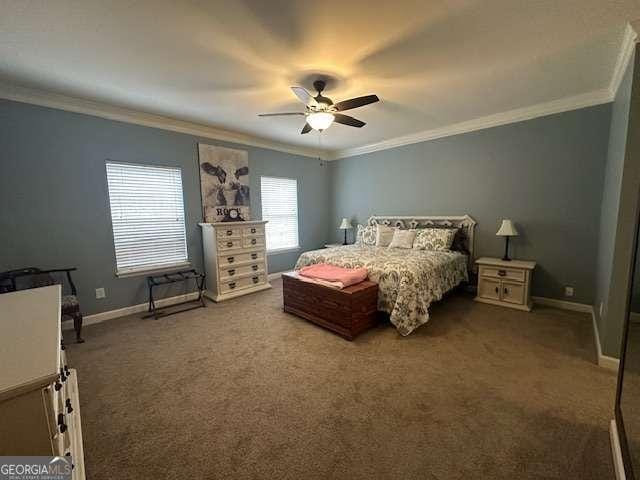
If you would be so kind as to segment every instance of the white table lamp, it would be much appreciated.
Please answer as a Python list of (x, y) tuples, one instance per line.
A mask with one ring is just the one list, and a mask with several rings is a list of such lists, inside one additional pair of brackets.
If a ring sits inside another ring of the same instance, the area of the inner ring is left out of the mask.
[(518, 236), (518, 232), (513, 222), (509, 219), (503, 219), (500, 227), (496, 235), (499, 236), (504, 236), (506, 239), (504, 256), (501, 260), (507, 261), (511, 261), (508, 254), (509, 244), (509, 238), (512, 236)]
[(339, 227), (339, 229), (344, 230), (344, 241), (343, 245), (347, 245), (347, 230), (349, 230), (353, 228), (348, 218), (343, 218)]

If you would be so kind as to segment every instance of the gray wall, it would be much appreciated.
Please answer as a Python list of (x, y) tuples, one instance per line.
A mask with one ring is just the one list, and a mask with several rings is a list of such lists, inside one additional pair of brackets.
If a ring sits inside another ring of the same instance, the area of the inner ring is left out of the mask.
[[(614, 256), (622, 180), (625, 157), (634, 67), (633, 58), (629, 63), (612, 106), (612, 116), (605, 172), (600, 218), (596, 279), (596, 294), (593, 305), (600, 335), (601, 346), (603, 353), (617, 357), (621, 338), (622, 326), (622, 316), (615, 312), (620, 309), (619, 302), (626, 294), (613, 296), (614, 307), (612, 312), (609, 303), (610, 287)], [(602, 315), (599, 313), (602, 303)]]
[[(638, 79), (640, 72), (640, 57), (636, 54), (634, 59), (630, 100), (621, 99), (621, 108), (629, 108), (628, 128), (625, 141), (621, 136), (614, 139), (619, 145), (614, 151), (618, 156), (610, 158), (617, 162), (619, 168), (620, 156), (623, 155), (622, 175), (620, 183), (618, 209), (609, 215), (617, 215), (617, 222), (614, 228), (613, 254), (608, 294), (605, 309), (606, 313), (599, 323), (604, 327), (600, 331), (604, 338), (601, 338), (603, 352), (607, 355), (619, 357), (622, 332), (627, 306), (627, 296), (632, 266), (633, 244), (636, 223), (638, 218), (638, 202), (640, 187), (640, 83)], [(624, 143), (624, 151), (621, 150)], [(625, 107), (627, 101), (629, 106)]]
[[(576, 294), (572, 301), (594, 303), (598, 225), (608, 144), (611, 105), (604, 105), (340, 160), (322, 166), (318, 160), (252, 147), (241, 147), (249, 150), (254, 217), (260, 214), (259, 175), (283, 176), (299, 179), (300, 235), (302, 250), (318, 248), (329, 238), (340, 240), (339, 219), (345, 215), (363, 223), (370, 214), (471, 214), (478, 221), (476, 255), (502, 255), (503, 240), (495, 236), (501, 218), (513, 218), (523, 234), (512, 242), (513, 257), (535, 259), (539, 264), (534, 277), (534, 294), (563, 299), (563, 285), (574, 285)], [(212, 140), (14, 102), (0, 100), (0, 188), (2, 243), (0, 247), (0, 270), (33, 265), (48, 267), (71, 265), (79, 267), (77, 275), (82, 305), (88, 314), (145, 302), (146, 294), (142, 278), (116, 279), (115, 263), (104, 168), (105, 159), (180, 166), (183, 170), (189, 256), (196, 268), (203, 268), (199, 226), (201, 215), (197, 152), (197, 141), (226, 145)], [(294, 264), (298, 251), (269, 257), (270, 272), (286, 270)], [(96, 301), (94, 289), (105, 286), (108, 298)]]
[[(495, 236), (502, 218), (510, 218), (516, 222), (521, 234), (512, 244), (512, 257), (538, 261), (533, 283), (533, 295), (592, 304), (594, 297), (595, 260), (597, 249), (598, 226), (605, 159), (607, 152), (611, 108), (608, 104), (397, 148), (331, 162), (332, 203), (329, 234), (339, 240), (338, 222), (341, 217), (352, 217), (362, 224), (370, 214), (472, 215), (477, 221), (476, 256), (502, 256), (504, 240)], [(566, 299), (563, 295), (564, 285), (575, 286), (575, 297)]]
[[(316, 159), (246, 146), (240, 146), (192, 136), (20, 103), (0, 100), (0, 203), (2, 210), (0, 217), (0, 271), (27, 266), (55, 267), (77, 266), (79, 270), (76, 275), (81, 304), (85, 315), (146, 302), (143, 277), (119, 279), (115, 277), (115, 259), (104, 164), (106, 159), (152, 164), (178, 166), (182, 168), (189, 258), (195, 267), (202, 270), (202, 247), (198, 222), (202, 222), (197, 154), (197, 142), (239, 147), (248, 150), (251, 173), (252, 203), (253, 218), (259, 218), (261, 210), (259, 183), (261, 174), (299, 179), (300, 242), (303, 250), (318, 248), (326, 239), (328, 215), (329, 171)], [(292, 268), (298, 252), (269, 256), (269, 270), (275, 272)], [(95, 300), (96, 287), (106, 287), (107, 299)], [(167, 291), (167, 296), (181, 291)]]

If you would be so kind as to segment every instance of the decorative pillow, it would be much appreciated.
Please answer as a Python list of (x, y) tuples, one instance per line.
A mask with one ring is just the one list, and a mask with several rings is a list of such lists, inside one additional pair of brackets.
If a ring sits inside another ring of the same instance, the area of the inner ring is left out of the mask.
[(372, 246), (376, 244), (376, 226), (367, 226), (357, 225), (356, 243), (358, 245), (370, 245)]
[(375, 245), (381, 247), (387, 247), (391, 242), (393, 238), (394, 233), (396, 229), (385, 225), (378, 224), (376, 232), (376, 240)]
[(388, 248), (398, 248), (411, 249), (413, 245), (416, 234), (416, 230), (405, 230), (395, 229), (392, 240)]
[(455, 236), (458, 230), (456, 229), (432, 228), (426, 228), (418, 230), (413, 247), (417, 249), (436, 251), (446, 251), (450, 250)]

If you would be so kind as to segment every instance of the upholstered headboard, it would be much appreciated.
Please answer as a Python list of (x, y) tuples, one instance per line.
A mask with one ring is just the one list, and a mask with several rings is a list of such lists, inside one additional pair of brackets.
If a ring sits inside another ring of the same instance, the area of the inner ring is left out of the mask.
[(456, 216), (387, 216), (375, 215), (368, 219), (368, 225), (373, 225), (380, 224), (402, 228), (450, 227), (459, 229), (459, 239), (469, 256), (469, 269), (471, 272), (474, 262), (474, 233), (476, 222), (470, 215)]

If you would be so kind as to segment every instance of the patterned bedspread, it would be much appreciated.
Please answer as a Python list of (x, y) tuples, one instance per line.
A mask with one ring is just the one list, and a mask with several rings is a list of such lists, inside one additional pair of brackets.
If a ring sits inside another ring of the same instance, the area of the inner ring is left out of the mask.
[(379, 284), (378, 309), (390, 313), (390, 319), (401, 335), (405, 336), (429, 320), (428, 308), (432, 302), (439, 300), (448, 291), (463, 281), (468, 280), (467, 265), (467, 257), (459, 252), (430, 251), (413, 249), (404, 249), (357, 245), (344, 246), (306, 252), (299, 257), (296, 266), (296, 270), (308, 265), (319, 263), (326, 263), (347, 268), (366, 267), (369, 271), (369, 279)]

